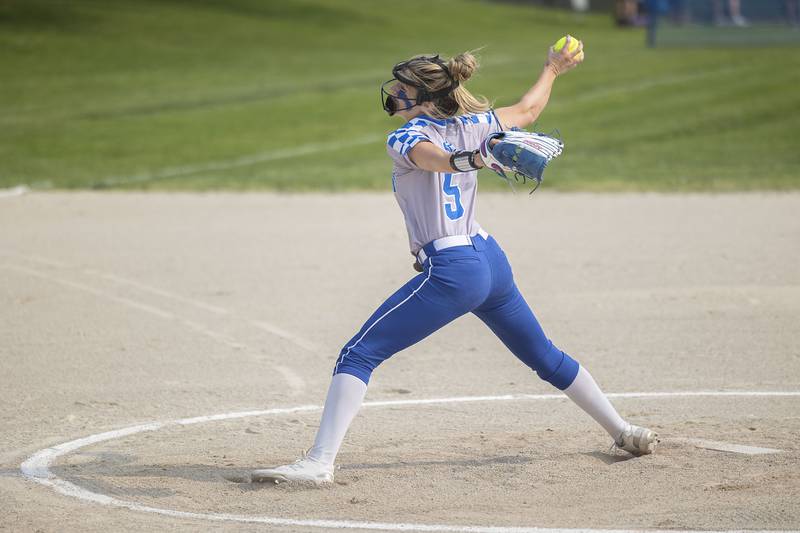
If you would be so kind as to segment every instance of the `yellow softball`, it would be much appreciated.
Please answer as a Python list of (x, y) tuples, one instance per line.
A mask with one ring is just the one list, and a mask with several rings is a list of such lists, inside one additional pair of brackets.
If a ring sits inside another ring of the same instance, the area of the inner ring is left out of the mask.
[[(573, 52), (577, 49), (580, 41), (577, 38), (570, 35), (566, 35), (559, 39), (553, 46), (553, 50), (557, 52), (562, 50), (566, 44), (567, 39), (569, 36), (570, 40), (568, 51)], [(579, 61), (583, 61), (584, 55), (582, 50), (575, 58)]]

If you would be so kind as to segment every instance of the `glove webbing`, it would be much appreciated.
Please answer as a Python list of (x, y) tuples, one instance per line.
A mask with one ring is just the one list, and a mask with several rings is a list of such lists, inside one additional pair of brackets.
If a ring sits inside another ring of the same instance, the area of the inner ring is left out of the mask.
[[(514, 178), (517, 183), (525, 184), (530, 178), (516, 171), (515, 167), (511, 167), (514, 172)], [(512, 162), (516, 164), (518, 161), (519, 156), (522, 152), (522, 147), (517, 146), (515, 149), (515, 153), (512, 157)], [(534, 187), (529, 193), (530, 196), (538, 189), (541, 183), (544, 180), (540, 177), (531, 178), (536, 181), (536, 185)], [(507, 183), (509, 184), (512, 189), (516, 192), (513, 184), (510, 180), (506, 178)], [(545, 162), (545, 167), (547, 164)]]

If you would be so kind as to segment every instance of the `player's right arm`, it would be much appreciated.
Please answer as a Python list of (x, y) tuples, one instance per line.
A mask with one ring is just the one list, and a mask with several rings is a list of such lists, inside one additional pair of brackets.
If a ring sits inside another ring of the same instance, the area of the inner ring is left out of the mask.
[(551, 48), (548, 53), (548, 58), (542, 71), (537, 81), (522, 97), (517, 103), (511, 106), (496, 109), (495, 112), (502, 125), (507, 128), (517, 127), (524, 128), (534, 123), (547, 105), (553, 85), (557, 76), (577, 66), (582, 60), (577, 59), (583, 48), (582, 42), (573, 52), (569, 52), (569, 39), (560, 51), (556, 52)]

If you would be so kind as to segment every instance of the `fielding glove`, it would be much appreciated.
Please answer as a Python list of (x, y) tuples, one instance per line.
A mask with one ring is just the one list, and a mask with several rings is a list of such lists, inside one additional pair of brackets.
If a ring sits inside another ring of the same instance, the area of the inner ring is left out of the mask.
[(512, 174), (515, 180), (524, 184), (530, 180), (537, 182), (530, 194), (537, 189), (543, 179), (542, 174), (549, 161), (557, 157), (563, 152), (564, 144), (558, 139), (544, 134), (519, 130), (513, 130), (505, 132), (494, 133), (485, 138), (480, 146), (480, 153), (486, 167), (494, 171), (513, 186), (508, 174)]

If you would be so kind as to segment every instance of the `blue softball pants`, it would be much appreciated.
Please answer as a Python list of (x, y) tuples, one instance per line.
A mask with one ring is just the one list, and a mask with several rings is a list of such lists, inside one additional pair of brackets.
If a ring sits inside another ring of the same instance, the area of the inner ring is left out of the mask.
[(566, 389), (576, 377), (579, 367), (577, 362), (559, 349), (549, 340), (514, 282), (511, 267), (504, 253), (494, 238), (483, 239), (479, 234), (472, 238), (473, 245), (452, 247), (437, 252), (429, 246), (425, 247), (427, 258), (420, 273), (393, 294), (376, 310), (359, 331), (342, 349), (334, 367), (334, 373), (348, 373), (368, 383), (373, 370), (392, 355), (418, 342), (460, 316), (472, 312), (488, 326), (514, 355), (536, 372), (539, 377), (561, 390)]

